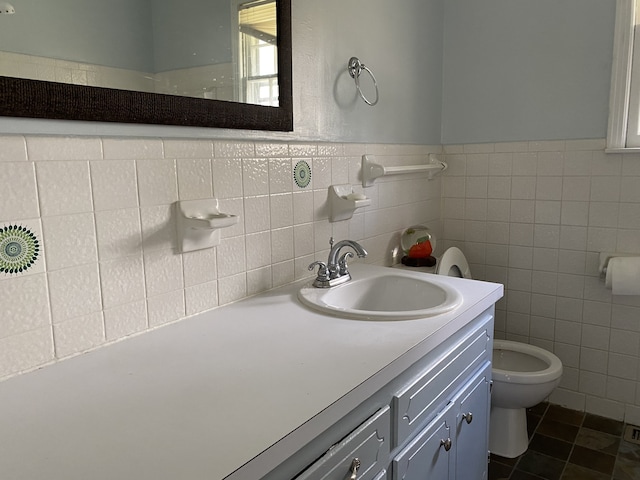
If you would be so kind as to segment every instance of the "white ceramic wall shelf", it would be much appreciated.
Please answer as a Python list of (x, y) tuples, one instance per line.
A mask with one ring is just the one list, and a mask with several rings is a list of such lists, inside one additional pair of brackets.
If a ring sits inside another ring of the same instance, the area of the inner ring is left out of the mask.
[(368, 155), (363, 155), (361, 160), (362, 176), (362, 183), (363, 187), (372, 186), (375, 180), (379, 177), (396, 174), (401, 174), (427, 172), (429, 180), (433, 179), (434, 174), (444, 172), (448, 166), (445, 162), (438, 160), (434, 154), (429, 154), (429, 163), (419, 165), (397, 166), (383, 166), (372, 161), (372, 156)]
[(220, 229), (230, 227), (238, 223), (239, 216), (219, 212), (218, 198), (199, 200), (179, 201), (176, 206), (177, 214), (177, 229), (178, 239), (182, 252), (187, 252), (212, 247), (220, 244)]
[(352, 218), (354, 211), (358, 208), (367, 206), (371, 204), (371, 199), (367, 198), (364, 194), (354, 193), (352, 185), (333, 185), (329, 187), (328, 201), (329, 199), (329, 218), (330, 222), (345, 220)]

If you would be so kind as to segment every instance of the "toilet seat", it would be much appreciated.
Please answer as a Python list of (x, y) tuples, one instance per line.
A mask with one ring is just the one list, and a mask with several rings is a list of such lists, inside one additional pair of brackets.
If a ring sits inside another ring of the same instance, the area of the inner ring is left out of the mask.
[(436, 269), (436, 274), (470, 279), (472, 278), (469, 265), (462, 251), (456, 247), (451, 247), (447, 249), (439, 260)]
[[(557, 356), (550, 352), (534, 345), (527, 344), (505, 340), (494, 340), (493, 352), (494, 356), (501, 351), (505, 351), (509, 353), (510, 359), (516, 363), (511, 370), (503, 369), (499, 368), (501, 361), (493, 361), (492, 371), (494, 380), (507, 383), (532, 384), (537, 384), (554, 381), (562, 375), (562, 364), (560, 360)], [(522, 362), (523, 366), (522, 370), (518, 370), (518, 361)], [(536, 364), (547, 367), (539, 369), (533, 368)]]

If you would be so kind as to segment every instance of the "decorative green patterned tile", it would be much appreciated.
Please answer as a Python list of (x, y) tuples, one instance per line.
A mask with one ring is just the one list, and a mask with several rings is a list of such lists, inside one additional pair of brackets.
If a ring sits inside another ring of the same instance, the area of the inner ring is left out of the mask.
[(36, 261), (40, 252), (40, 243), (36, 235), (31, 231), (25, 227), (20, 225), (6, 225), (0, 228), (0, 273), (13, 274), (23, 273), (33, 265)]
[(302, 160), (297, 162), (294, 168), (294, 178), (295, 182), (300, 188), (304, 188), (308, 186), (310, 182), (311, 178), (311, 169), (309, 165), (306, 161)]

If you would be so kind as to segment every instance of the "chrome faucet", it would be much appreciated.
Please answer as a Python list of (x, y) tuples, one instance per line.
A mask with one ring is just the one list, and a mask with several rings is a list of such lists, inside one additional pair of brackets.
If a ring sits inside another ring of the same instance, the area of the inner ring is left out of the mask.
[(347, 282), (351, 279), (347, 263), (348, 258), (353, 258), (353, 252), (347, 252), (340, 256), (340, 252), (343, 247), (351, 247), (356, 253), (359, 258), (364, 258), (367, 254), (366, 250), (358, 243), (352, 240), (342, 240), (335, 244), (332, 236), (330, 242), (331, 250), (330, 250), (327, 263), (316, 261), (309, 265), (309, 270), (313, 270), (318, 265), (318, 274), (312, 285), (319, 288), (327, 288)]

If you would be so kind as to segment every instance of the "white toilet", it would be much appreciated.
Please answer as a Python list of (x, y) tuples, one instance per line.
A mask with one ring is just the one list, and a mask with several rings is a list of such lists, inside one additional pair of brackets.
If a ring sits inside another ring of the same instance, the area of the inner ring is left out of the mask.
[[(493, 361), (492, 370), (493, 386), (492, 391), (489, 447), (491, 452), (500, 456), (511, 458), (517, 457), (527, 450), (528, 444), (526, 409), (539, 403), (547, 397), (559, 383), (562, 373), (562, 363), (556, 355), (536, 346), (513, 341), (495, 340), (493, 348)], [(448, 248), (438, 262), (436, 268), (436, 274), (468, 278), (472, 278), (468, 263), (462, 251), (456, 247)]]
[(492, 371), (493, 386), (492, 390), (489, 449), (493, 453), (500, 456), (511, 458), (517, 457), (526, 451), (528, 447), (526, 408), (534, 406), (545, 399), (559, 383), (563, 370), (561, 360), (554, 354), (537, 346), (506, 340), (494, 340)]

